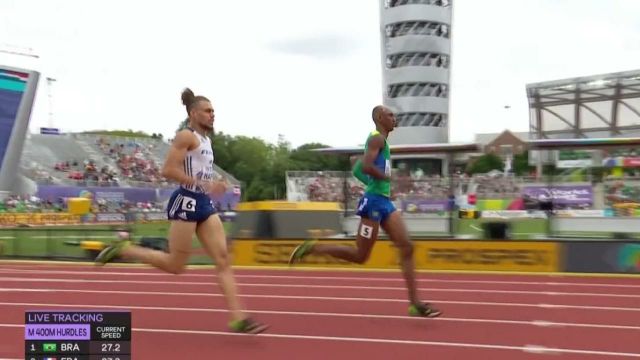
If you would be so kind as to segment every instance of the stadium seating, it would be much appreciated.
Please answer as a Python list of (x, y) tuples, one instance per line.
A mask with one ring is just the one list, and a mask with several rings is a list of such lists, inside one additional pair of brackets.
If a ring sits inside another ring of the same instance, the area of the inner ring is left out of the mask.
[[(123, 137), (86, 134), (45, 135), (39, 134), (30, 134), (25, 142), (20, 165), (21, 175), (38, 185), (48, 185), (93, 187), (155, 188), (170, 192), (176, 185), (161, 177), (160, 173), (162, 164), (170, 148), (170, 144), (160, 139)], [(25, 211), (55, 211), (64, 207), (64, 203), (56, 205), (60, 199), (39, 199), (32, 197), (14, 195), (0, 203), (0, 211), (14, 211), (18, 208)], [(164, 203), (130, 203), (124, 202), (95, 202), (95, 212), (131, 211), (136, 212), (163, 211)], [(241, 182), (214, 164), (214, 171), (220, 176), (225, 178), (239, 189)], [(240, 193), (234, 190), (234, 195)]]
[[(160, 176), (161, 165), (170, 147), (168, 143), (158, 139), (109, 136), (85, 134), (51, 135), (31, 134), (26, 141), (22, 156), (21, 164), (22, 174), (39, 184), (46, 184), (92, 186), (158, 187), (171, 187), (176, 186), (168, 182)], [(239, 181), (216, 165), (213, 170), (235, 185), (240, 185)]]
[[(529, 179), (497, 174), (486, 174), (473, 176), (459, 175), (452, 180), (435, 175), (428, 176), (420, 173), (405, 174), (395, 171), (392, 192), (392, 198), (397, 201), (408, 199), (417, 200), (446, 200), (452, 192), (451, 185), (459, 206), (474, 205), (477, 200), (494, 199), (514, 199), (520, 196), (522, 187), (526, 184), (530, 184)], [(364, 185), (354, 178), (351, 174), (338, 171), (288, 171), (286, 176), (287, 194), (288, 201), (332, 201), (343, 202), (345, 193), (344, 188), (344, 178), (347, 174), (347, 197), (350, 209), (354, 209), (354, 204), (358, 201), (364, 190)]]

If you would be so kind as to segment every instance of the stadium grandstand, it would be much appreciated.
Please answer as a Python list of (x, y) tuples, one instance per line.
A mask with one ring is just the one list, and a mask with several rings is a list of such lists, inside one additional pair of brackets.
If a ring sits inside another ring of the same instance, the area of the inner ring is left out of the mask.
[[(175, 186), (160, 176), (161, 165), (170, 147), (170, 142), (158, 138), (118, 136), (90, 133), (63, 133), (55, 128), (41, 128), (39, 133), (29, 133), (27, 129), (39, 74), (35, 72), (5, 67), (0, 69), (0, 100), (5, 110), (0, 115), (0, 128), (4, 129), (0, 136), (0, 157), (3, 161), (0, 168), (0, 212), (46, 212), (65, 211), (65, 198), (83, 196), (93, 197), (93, 212), (163, 211), (165, 203)], [(233, 185), (233, 190), (214, 201), (220, 210), (233, 209), (240, 200), (241, 184), (237, 179), (214, 164), (214, 171)]]
[[(34, 190), (10, 197), (5, 204), (5, 209), (10, 209), (22, 199), (28, 209), (36, 209), (38, 204), (42, 204), (46, 208), (50, 208), (49, 203), (56, 204), (57, 198), (78, 195), (84, 190), (101, 195), (97, 200), (97, 209), (108, 211), (137, 208), (163, 211), (163, 203), (175, 186), (160, 175), (161, 164), (171, 144), (161, 139), (89, 134), (82, 133), (64, 134), (41, 134), (28, 134), (20, 162), (20, 174), (31, 184), (29, 188)], [(236, 178), (214, 164), (214, 170), (234, 185), (234, 193), (228, 194), (218, 200), (220, 209), (234, 208), (240, 198), (241, 184)]]

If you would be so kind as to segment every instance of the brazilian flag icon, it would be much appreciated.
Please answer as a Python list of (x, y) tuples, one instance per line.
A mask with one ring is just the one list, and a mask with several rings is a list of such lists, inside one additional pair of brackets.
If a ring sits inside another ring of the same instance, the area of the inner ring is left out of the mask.
[(57, 350), (57, 344), (55, 343), (44, 343), (42, 344), (43, 352), (56, 352)]

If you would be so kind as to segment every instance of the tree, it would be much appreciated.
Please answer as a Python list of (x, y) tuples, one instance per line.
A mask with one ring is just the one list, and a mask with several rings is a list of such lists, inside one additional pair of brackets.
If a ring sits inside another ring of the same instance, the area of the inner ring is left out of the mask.
[(531, 171), (535, 170), (535, 167), (529, 165), (529, 152), (527, 151), (520, 154), (514, 155), (513, 165), (513, 169), (516, 176), (521, 176), (528, 175)]
[(112, 136), (124, 137), (139, 138), (151, 138), (151, 135), (142, 131), (134, 131), (130, 129), (128, 130), (94, 130), (82, 132), (85, 134), (99, 135)]
[(224, 169), (232, 174), (240, 180), (248, 184), (255, 178), (265, 173), (271, 164), (270, 151), (270, 146), (260, 139), (256, 138), (251, 138), (244, 136), (236, 136), (229, 145), (230, 164)]
[(220, 167), (226, 171), (231, 168), (234, 161), (235, 160), (232, 156), (230, 148), (230, 144), (234, 142), (234, 137), (225, 134), (221, 132), (214, 135), (212, 139), (212, 147), (214, 151), (215, 159), (215, 163)]
[(273, 189), (271, 185), (259, 177), (252, 181), (248, 186), (244, 192), (244, 201), (253, 201), (264, 200), (273, 198)]
[(504, 168), (504, 163), (502, 159), (498, 156), (494, 154), (490, 153), (481, 156), (474, 161), (470, 164), (468, 172), (472, 174), (481, 173), (485, 173), (489, 172), (493, 170), (498, 170), (502, 171)]
[(346, 156), (332, 155), (315, 152), (312, 150), (330, 147), (326, 145), (318, 143), (308, 143), (301, 146), (291, 152), (291, 158), (294, 168), (290, 170), (312, 170), (316, 171), (325, 170), (334, 170), (341, 171), (350, 170), (350, 163)]
[(270, 156), (271, 156), (270, 166), (266, 174), (265, 180), (272, 185), (273, 193), (271, 199), (286, 198), (286, 171), (291, 170), (295, 168), (291, 159), (291, 144), (285, 139), (283, 135), (279, 135), (278, 146), (272, 147)]
[(182, 130), (183, 130), (188, 127), (189, 119), (187, 118), (185, 118), (179, 125), (177, 130), (175, 131), (178, 132)]
[(235, 177), (241, 182), (244, 190), (242, 191), (244, 201), (262, 200), (274, 198), (274, 184), (271, 180), (271, 175), (270, 171), (273, 158), (273, 146), (266, 143), (262, 140), (257, 138), (251, 138), (244, 136), (231, 136), (221, 132), (216, 134), (212, 138), (212, 147), (214, 151), (216, 165)]

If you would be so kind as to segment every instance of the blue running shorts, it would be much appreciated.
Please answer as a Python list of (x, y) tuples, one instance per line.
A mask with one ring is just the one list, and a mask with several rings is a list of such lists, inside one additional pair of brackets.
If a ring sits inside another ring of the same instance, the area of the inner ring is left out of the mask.
[(216, 213), (216, 210), (210, 197), (206, 194), (193, 192), (179, 187), (171, 196), (167, 206), (167, 215), (169, 220), (178, 220), (190, 222), (195, 222), (199, 223), (207, 220), (212, 215)]
[(357, 209), (357, 214), (361, 217), (370, 219), (378, 222), (379, 223), (384, 222), (388, 218), (390, 214), (397, 210), (388, 197), (377, 194), (365, 193), (359, 202)]

